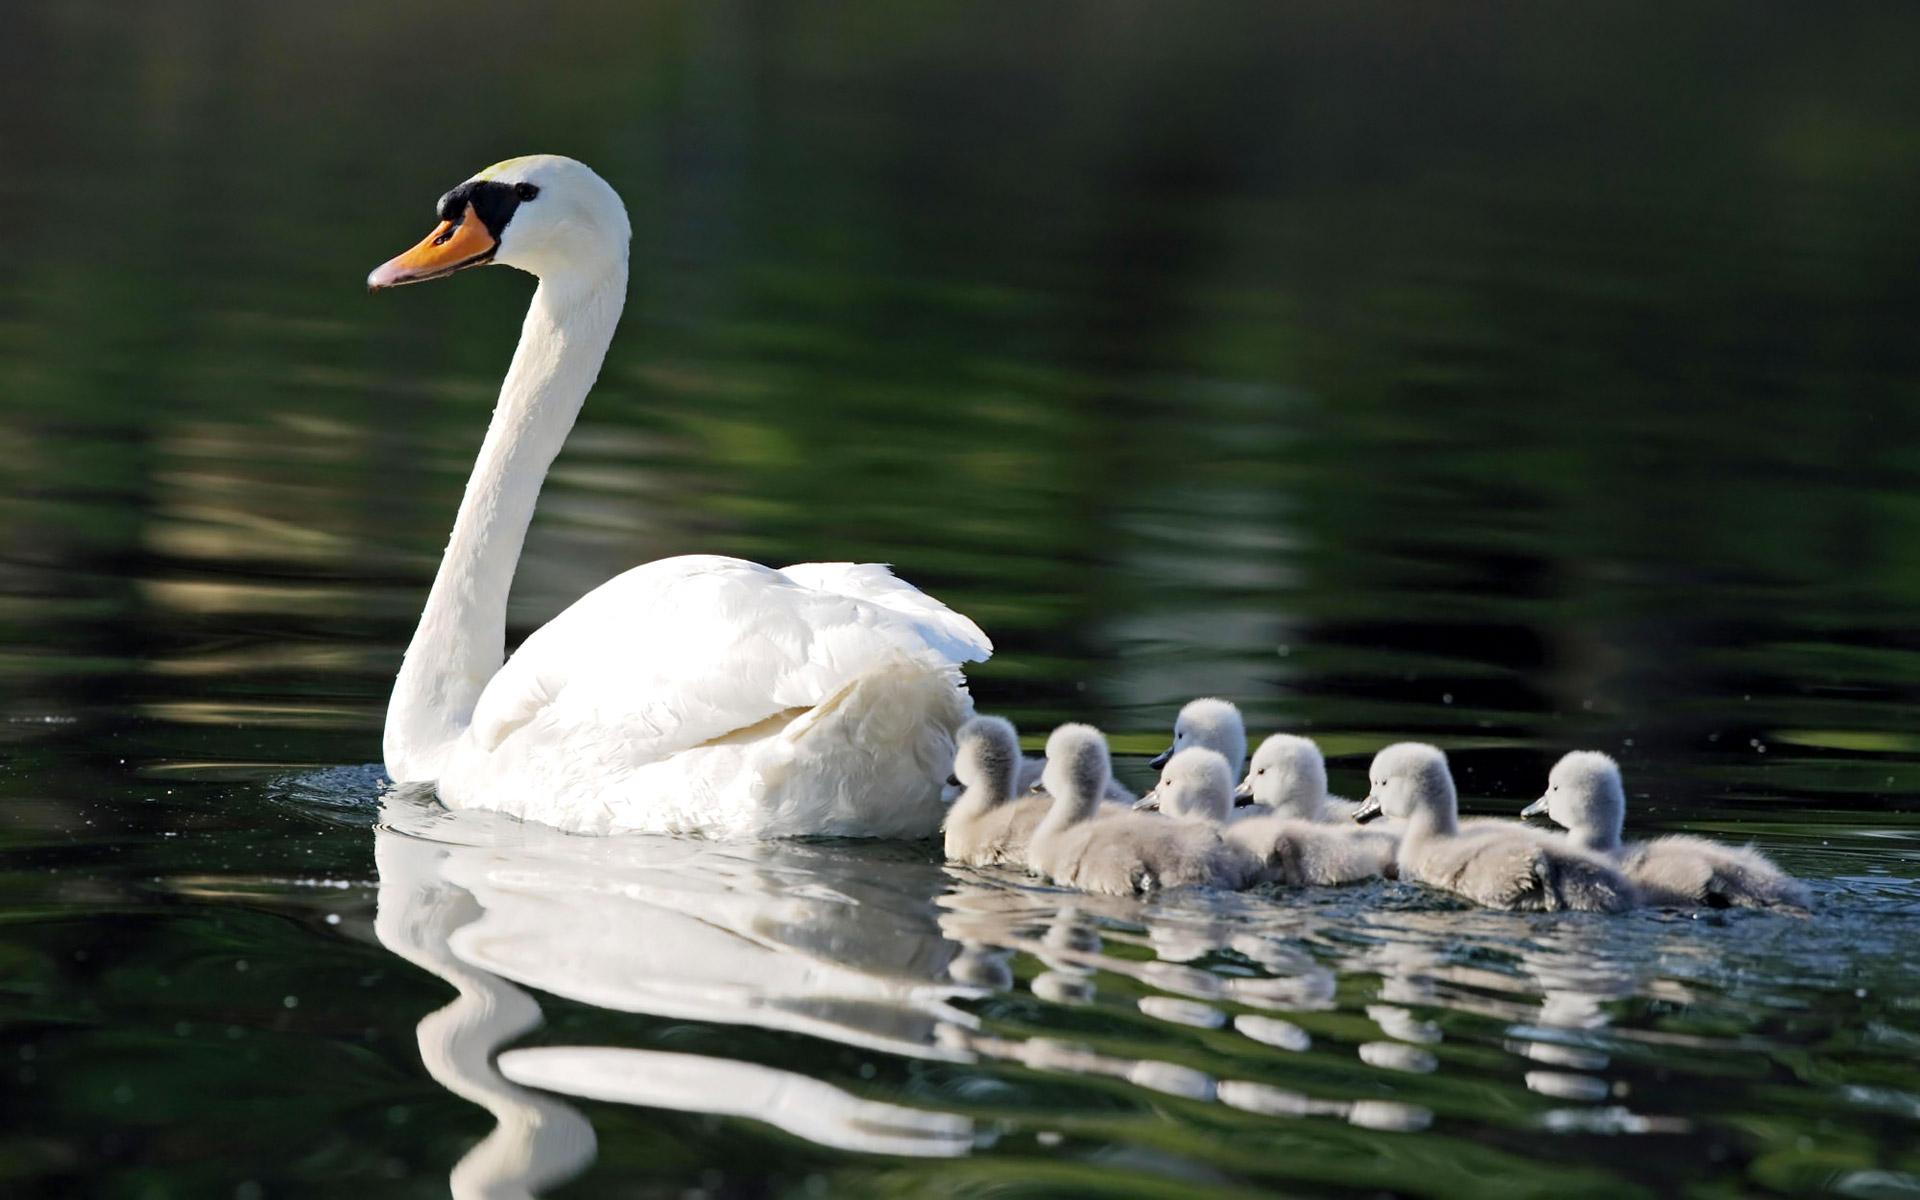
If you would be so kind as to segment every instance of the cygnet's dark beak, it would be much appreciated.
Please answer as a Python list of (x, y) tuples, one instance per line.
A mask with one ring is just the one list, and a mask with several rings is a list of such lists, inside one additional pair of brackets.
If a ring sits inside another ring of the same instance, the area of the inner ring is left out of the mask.
[(1160, 811), (1160, 804), (1156, 787), (1145, 792), (1135, 801), (1133, 808), (1137, 811)]
[(1548, 797), (1544, 796), (1526, 806), (1520, 813), (1521, 818), (1526, 818), (1547, 815), (1549, 804)]
[(1174, 754), (1174, 747), (1170, 746), (1165, 750), (1148, 761), (1148, 765), (1155, 770), (1163, 769)]
[(1233, 794), (1233, 799), (1235, 806), (1244, 806), (1253, 803), (1253, 790), (1252, 777), (1250, 774), (1238, 784)]
[(1370, 795), (1354, 813), (1353, 818), (1356, 823), (1363, 824), (1382, 816), (1382, 806), (1377, 798)]

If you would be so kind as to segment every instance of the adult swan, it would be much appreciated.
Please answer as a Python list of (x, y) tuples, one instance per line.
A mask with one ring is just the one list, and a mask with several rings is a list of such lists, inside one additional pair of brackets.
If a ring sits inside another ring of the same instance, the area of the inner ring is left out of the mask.
[(718, 555), (675, 557), (633, 568), (589, 593), (528, 638), (509, 661), (504, 654), (507, 595), (541, 485), (599, 371), (625, 300), (630, 228), (615, 190), (584, 164), (559, 156), (529, 156), (490, 166), (440, 199), (437, 226), (421, 243), (371, 272), (370, 290), (420, 282), (491, 262), (518, 267), (539, 280), (445, 552), (390, 700), (383, 740), (386, 769), (395, 782), (433, 782), (449, 807), (493, 809), (578, 832), (693, 832), (717, 837), (924, 836), (937, 828), (956, 726), (972, 712), (958, 667), (988, 657), (992, 646), (976, 624), (873, 564), (809, 563), (778, 570)]

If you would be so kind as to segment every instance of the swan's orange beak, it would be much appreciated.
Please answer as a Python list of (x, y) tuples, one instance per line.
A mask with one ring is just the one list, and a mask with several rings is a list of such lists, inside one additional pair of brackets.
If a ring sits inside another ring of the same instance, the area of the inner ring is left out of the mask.
[(463, 269), (490, 262), (499, 245), (487, 226), (469, 205), (463, 207), (457, 217), (443, 221), (420, 243), (376, 268), (367, 278), (367, 287), (373, 291), (444, 277)]

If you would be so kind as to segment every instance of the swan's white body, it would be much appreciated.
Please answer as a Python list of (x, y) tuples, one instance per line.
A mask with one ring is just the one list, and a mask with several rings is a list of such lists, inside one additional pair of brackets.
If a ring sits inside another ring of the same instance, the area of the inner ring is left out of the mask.
[[(397, 781), (433, 782), (449, 807), (493, 809), (577, 832), (680, 832), (740, 838), (810, 835), (918, 837), (933, 833), (941, 819), (940, 786), (952, 757), (952, 731), (972, 712), (958, 666), (987, 657), (992, 646), (975, 624), (873, 564), (804, 564), (779, 570), (716, 555), (671, 558), (636, 567), (592, 591), (527, 639), (509, 662), (504, 652), (507, 595), (540, 486), (597, 375), (625, 299), (628, 224), (621, 201), (597, 175), (570, 159), (536, 155), (491, 167), (463, 188), (504, 184), (537, 190), (498, 229), (497, 251), (480, 258), (520, 267), (541, 277), (442, 562), (389, 703), (384, 750), (388, 773)], [(433, 252), (425, 242), (369, 279), (376, 287), (437, 276), (466, 263), (408, 275), (394, 266)], [(451, 219), (439, 241), (466, 227)]]

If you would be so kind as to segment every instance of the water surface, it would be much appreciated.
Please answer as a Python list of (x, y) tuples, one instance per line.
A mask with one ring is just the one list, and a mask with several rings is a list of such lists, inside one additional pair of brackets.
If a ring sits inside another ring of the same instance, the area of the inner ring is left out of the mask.
[[(1920, 416), (1920, 83), (1910, 65), (1920, 21), (1897, 7), (1489, 8), (1447, 15), (1388, 5), (1218, 7), (1205, 21), (1166, 6), (598, 5), (528, 27), (522, 6), (494, 2), (312, 5), (29, 3), (0, 21), (0, 988), (0, 1189), (10, 1196), (667, 1195), (1920, 1194), (1920, 1009), (1910, 955), (1919, 922)], [(441, 809), (378, 778), (379, 720), (529, 293), (507, 270), (367, 298), (364, 272), (426, 231), (432, 199), (483, 163), (542, 148), (587, 158), (623, 191), (635, 219), (634, 289), (606, 371), (545, 492), (513, 600), (517, 634), (628, 564), (679, 552), (883, 561), (981, 621), (1000, 647), (973, 689), (1035, 738), (1069, 717), (1107, 727), (1134, 785), (1182, 699), (1208, 691), (1238, 700), (1255, 728), (1316, 735), (1349, 795), (1374, 748), (1411, 735), (1448, 747), (1470, 809), (1514, 813), (1564, 748), (1606, 748), (1625, 765), (1635, 826), (1756, 840), (1816, 887), (1816, 919), (1642, 914), (1615, 921), (1468, 913), (1405, 886), (1112, 904), (940, 865), (929, 846), (589, 841)]]

